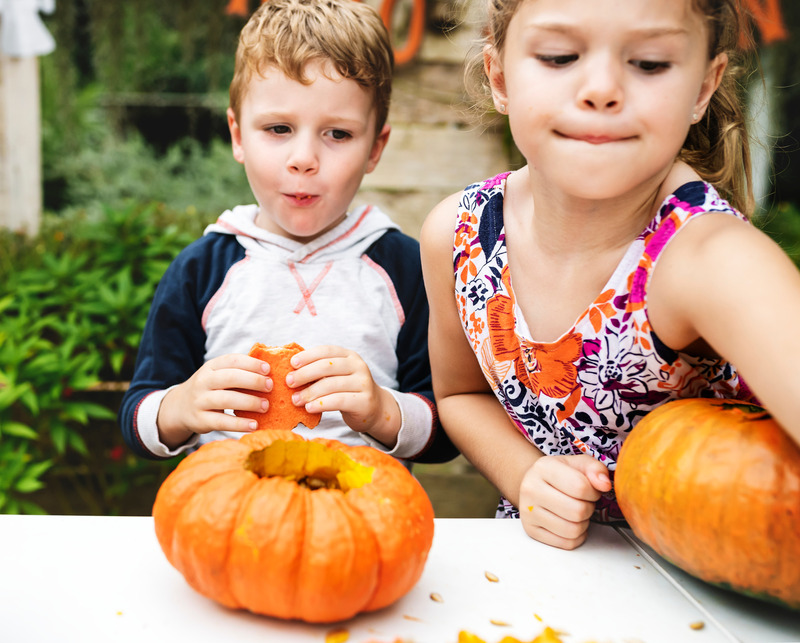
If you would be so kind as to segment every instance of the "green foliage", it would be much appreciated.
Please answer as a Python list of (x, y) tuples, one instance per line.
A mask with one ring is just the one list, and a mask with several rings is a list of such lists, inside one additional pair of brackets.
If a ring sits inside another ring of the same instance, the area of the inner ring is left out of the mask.
[(63, 200), (71, 208), (82, 208), (95, 211), (105, 206), (120, 208), (130, 203), (161, 202), (173, 209), (197, 213), (206, 221), (213, 221), (222, 211), (237, 204), (252, 202), (253, 198), (242, 166), (233, 160), (230, 146), (220, 141), (213, 141), (206, 150), (196, 142), (189, 139), (171, 147), (164, 156), (159, 156), (136, 135), (130, 135), (126, 141), (110, 135), (96, 145), (84, 145), (75, 153), (50, 159), (50, 177), (59, 176), (63, 186)]
[(159, 481), (166, 467), (125, 457), (115, 419), (119, 400), (97, 391), (101, 381), (129, 379), (141, 334), (157, 282), (178, 251), (198, 236), (197, 225), (183, 227), (177, 224), (187, 216), (153, 205), (104, 210), (101, 216), (91, 217), (84, 212), (68, 217), (48, 217), (40, 235), (31, 240), (5, 231), (0, 236), (0, 512), (36, 513), (43, 509), (30, 498), (47, 490), (60, 494), (60, 504), (54, 502), (50, 493), (50, 507), (70, 514), (77, 493), (81, 510), (93, 513), (115, 513), (122, 495), (148, 481)]
[(773, 210), (761, 216), (755, 221), (756, 225), (778, 243), (800, 269), (800, 210), (797, 205), (786, 203), (779, 203)]

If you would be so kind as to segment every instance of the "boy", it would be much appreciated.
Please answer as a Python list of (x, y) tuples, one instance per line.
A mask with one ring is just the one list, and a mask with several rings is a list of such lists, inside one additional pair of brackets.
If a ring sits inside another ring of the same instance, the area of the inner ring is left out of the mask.
[(131, 386), (123, 399), (119, 419), (128, 446), (144, 457), (165, 458), (196, 448), (198, 444), (254, 430), (257, 423), (224, 410), (268, 412), (267, 402), (254, 393), (272, 389), (268, 364), (245, 354), (256, 341), (276, 346), (296, 342), (307, 348), (293, 357), (287, 383), (292, 389), (309, 385), (293, 395), (293, 403), (324, 415), (313, 433), (299, 425), (296, 431), (310, 437), (328, 437), (352, 444), (369, 444), (402, 459), (443, 462), (457, 454), (438, 424), (433, 399), (427, 350), (428, 309), (422, 282), (418, 245), (374, 206), (347, 211), (364, 175), (376, 167), (389, 136), (388, 113), (393, 65), (391, 46), (383, 24), (373, 8), (352, 0), (270, 0), (256, 11), (241, 32), (227, 113), (235, 160), (243, 164), (257, 204), (229, 209), (177, 258), (160, 282), (146, 325)]

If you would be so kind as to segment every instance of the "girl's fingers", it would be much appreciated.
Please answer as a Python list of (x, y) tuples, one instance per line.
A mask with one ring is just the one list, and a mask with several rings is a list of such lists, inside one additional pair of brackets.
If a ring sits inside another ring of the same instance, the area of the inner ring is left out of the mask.
[(531, 537), (550, 546), (568, 550), (574, 549), (581, 545), (585, 540), (588, 532), (588, 521), (585, 523), (571, 523), (564, 521), (555, 521), (555, 524), (542, 523), (523, 520), (523, 527), (526, 533)]
[(598, 478), (601, 473), (607, 478), (608, 474), (605, 466), (590, 456), (582, 454), (575, 456), (551, 456), (540, 458), (534, 466), (541, 479), (559, 491), (572, 498), (593, 503), (601, 497), (601, 491), (596, 488), (588, 476), (587, 472)]

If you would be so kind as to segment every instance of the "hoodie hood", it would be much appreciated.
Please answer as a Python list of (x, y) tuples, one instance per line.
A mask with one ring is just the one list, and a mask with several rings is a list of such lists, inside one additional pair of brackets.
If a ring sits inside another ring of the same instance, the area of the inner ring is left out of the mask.
[(387, 215), (372, 205), (362, 206), (347, 214), (345, 219), (335, 227), (322, 235), (307, 243), (299, 242), (268, 231), (254, 224), (259, 207), (255, 204), (238, 206), (221, 214), (217, 221), (205, 228), (204, 235), (216, 233), (236, 236), (239, 243), (251, 254), (255, 255), (261, 252), (283, 255), (286, 260), (295, 263), (314, 263), (320, 261), (329, 261), (342, 254), (362, 254), (379, 238), (389, 230), (399, 228)]

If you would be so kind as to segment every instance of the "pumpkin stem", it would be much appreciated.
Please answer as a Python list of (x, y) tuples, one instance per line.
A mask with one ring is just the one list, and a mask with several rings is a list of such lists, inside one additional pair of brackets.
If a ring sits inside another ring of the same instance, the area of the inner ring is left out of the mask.
[(260, 477), (280, 476), (310, 490), (325, 489), (336, 489), (346, 492), (354, 488), (358, 488), (372, 482), (374, 468), (359, 463), (341, 451), (329, 448), (322, 444), (310, 441), (292, 441), (276, 440), (263, 449), (252, 451), (245, 462), (245, 468)]

